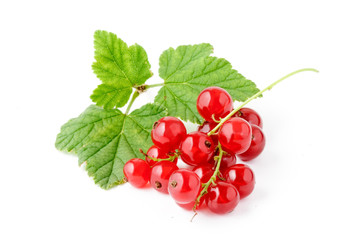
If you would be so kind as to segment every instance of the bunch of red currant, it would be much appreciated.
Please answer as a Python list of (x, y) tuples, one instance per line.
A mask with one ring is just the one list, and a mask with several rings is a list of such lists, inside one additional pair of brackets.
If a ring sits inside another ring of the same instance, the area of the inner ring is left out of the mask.
[[(234, 109), (232, 99), (228, 92), (218, 87), (210, 87), (203, 90), (199, 95), (197, 101), (197, 108), (199, 113), (205, 120), (198, 130), (187, 134), (185, 126), (177, 117), (165, 117), (154, 123), (151, 135), (154, 145), (147, 150), (145, 161), (137, 158), (128, 161), (123, 168), (126, 180), (136, 187), (143, 187), (150, 181), (151, 186), (158, 191), (170, 194), (177, 204), (185, 208), (196, 210), (205, 204), (212, 212), (220, 214), (232, 211), (237, 205), (241, 199), (249, 195), (253, 190), (255, 182), (253, 171), (246, 165), (237, 163), (237, 157), (244, 161), (252, 160), (261, 153), (265, 145), (265, 139), (262, 129), (262, 121), (259, 115), (253, 110), (249, 108)], [(177, 165), (178, 157), (192, 167), (179, 169)]]

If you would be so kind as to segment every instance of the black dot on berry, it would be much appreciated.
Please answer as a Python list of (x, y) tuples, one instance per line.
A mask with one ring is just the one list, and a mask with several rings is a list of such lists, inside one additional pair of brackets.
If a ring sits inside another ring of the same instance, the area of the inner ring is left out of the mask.
[(170, 183), (171, 187), (175, 188), (177, 186), (177, 182), (174, 180)]
[(155, 129), (159, 123), (160, 122), (155, 122), (153, 125), (153, 129)]
[(251, 139), (253, 140), (254, 139), (254, 135), (252, 135)]
[(211, 146), (211, 141), (210, 143), (207, 139), (205, 142), (205, 146), (208, 148), (212, 147)]
[(156, 189), (160, 189), (162, 186), (162, 185), (159, 181), (155, 181), (155, 185)]

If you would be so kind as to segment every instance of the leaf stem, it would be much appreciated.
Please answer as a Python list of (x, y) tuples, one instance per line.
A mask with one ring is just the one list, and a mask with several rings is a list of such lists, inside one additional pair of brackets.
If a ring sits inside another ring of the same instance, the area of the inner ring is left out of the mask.
[(209, 136), (214, 134), (221, 126), (221, 125), (237, 112), (243, 107), (247, 104), (254, 99), (258, 97), (263, 93), (268, 90), (270, 90), (276, 85), (286, 79), (298, 73), (308, 71), (319, 72), (319, 71), (313, 68), (303, 68), (305, 69), (300, 69), (290, 73), (279, 79), (268, 86), (262, 90), (258, 92), (249, 98), (238, 107), (236, 108), (231, 112), (224, 118), (218, 123), (218, 125), (209, 132), (208, 133)]
[(160, 83), (158, 84), (154, 84), (148, 85), (147, 84), (146, 89), (156, 87), (160, 87), (166, 85), (164, 83)]
[(199, 204), (202, 197), (207, 193), (208, 193), (208, 189), (211, 184), (215, 185), (216, 184), (215, 182), (218, 175), (219, 175), (221, 162), (223, 155), (224, 151), (223, 151), (220, 143), (219, 142), (218, 147), (219, 152), (218, 159), (216, 165), (215, 171), (214, 172), (210, 179), (209, 179), (207, 183), (202, 184), (202, 189), (196, 200), (194, 205), (193, 210), (194, 211), (196, 212), (196, 208)]
[(125, 114), (126, 115), (128, 114), (130, 110), (132, 105), (135, 100), (139, 95), (139, 92), (138, 91), (134, 91), (134, 92), (130, 101), (127, 107)]

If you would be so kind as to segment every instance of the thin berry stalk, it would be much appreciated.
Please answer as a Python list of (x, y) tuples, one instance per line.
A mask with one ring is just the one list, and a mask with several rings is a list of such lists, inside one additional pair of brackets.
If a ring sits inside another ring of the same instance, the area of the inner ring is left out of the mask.
[(242, 104), (231, 112), (224, 118), (222, 118), (218, 125), (209, 132), (208, 131), (208, 136), (215, 134), (216, 131), (220, 128), (222, 124), (230, 118), (237, 112), (251, 101), (256, 98), (260, 96), (263, 93), (268, 90), (270, 90), (276, 85), (286, 79), (298, 73), (308, 71), (319, 72), (318, 70), (311, 68), (303, 68), (305, 69), (300, 69), (296, 71), (290, 73), (279, 79), (268, 86), (262, 90), (258, 92), (249, 98)]
[(179, 155), (178, 150), (175, 150), (175, 151), (174, 155), (169, 156), (169, 158), (162, 159), (158, 158), (155, 158), (151, 157), (147, 154), (141, 149), (139, 149), (140, 153), (144, 155), (146, 157), (152, 160), (157, 162), (162, 161), (171, 161), (173, 162), (178, 156), (179, 158), (180, 153)]
[(208, 193), (208, 189), (212, 183), (212, 185), (216, 185), (216, 179), (220, 172), (220, 167), (222, 158), (224, 151), (223, 151), (220, 143), (219, 142), (218, 147), (219, 153), (215, 170), (213, 174), (210, 179), (206, 183), (202, 184), (202, 189), (196, 200), (194, 205), (193, 210), (196, 211), (196, 208), (200, 202), (201, 198), (206, 194)]

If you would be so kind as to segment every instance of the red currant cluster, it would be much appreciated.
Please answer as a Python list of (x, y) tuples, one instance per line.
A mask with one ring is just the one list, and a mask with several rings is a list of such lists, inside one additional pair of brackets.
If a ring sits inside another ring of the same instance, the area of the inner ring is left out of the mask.
[[(187, 134), (184, 124), (178, 119), (174, 117), (165, 117), (154, 123), (151, 135), (154, 145), (147, 150), (145, 161), (137, 158), (128, 161), (123, 168), (126, 180), (136, 187), (143, 187), (150, 181), (151, 186), (158, 191), (170, 194), (177, 204), (187, 209), (198, 209), (205, 204), (213, 212), (221, 214), (232, 211), (241, 199), (249, 195), (253, 190), (255, 182), (253, 171), (245, 164), (237, 163), (237, 157), (244, 161), (248, 161), (258, 156), (265, 147), (265, 139), (262, 129), (262, 121), (259, 115), (253, 110), (249, 108), (234, 109), (232, 99), (228, 92), (218, 87), (210, 87), (203, 90), (199, 95), (197, 101), (197, 108), (199, 113), (205, 120), (198, 130)], [(178, 168), (177, 164), (178, 156), (185, 163), (191, 166), (191, 168)]]

